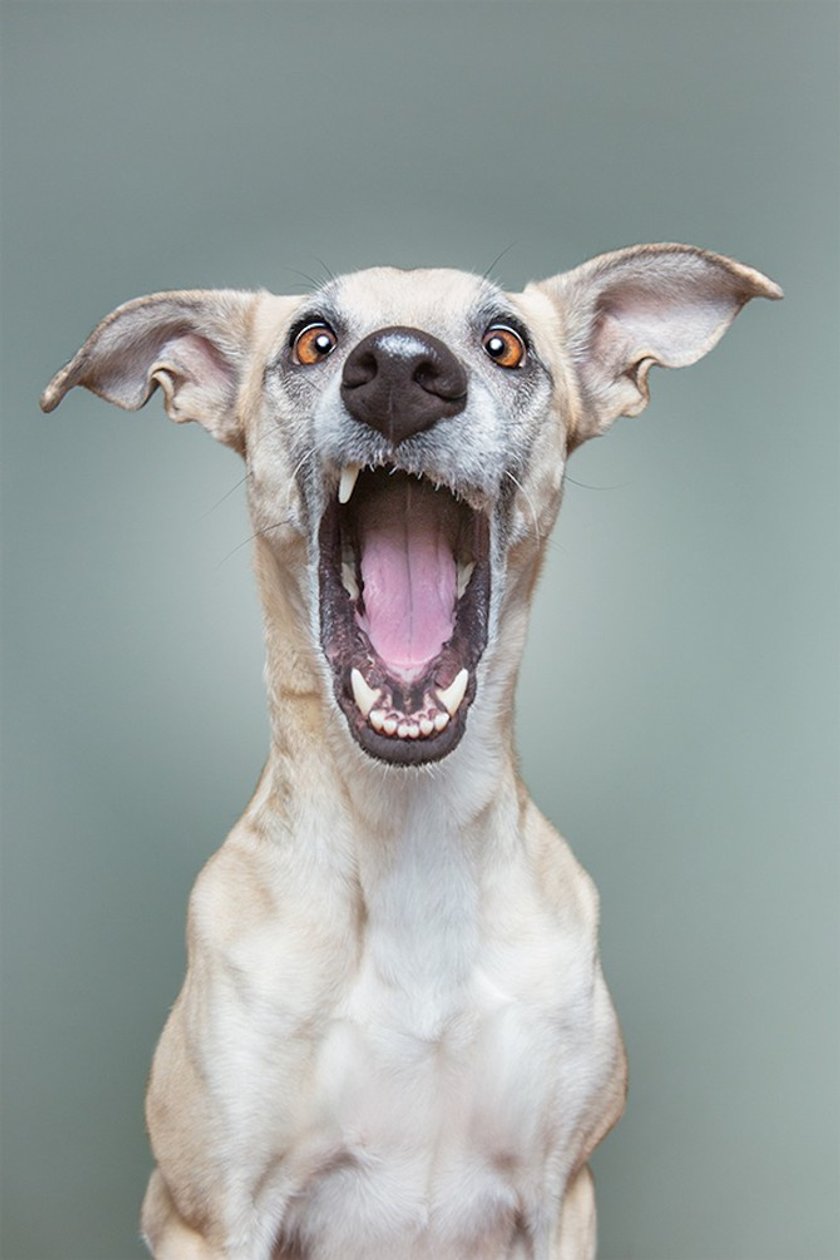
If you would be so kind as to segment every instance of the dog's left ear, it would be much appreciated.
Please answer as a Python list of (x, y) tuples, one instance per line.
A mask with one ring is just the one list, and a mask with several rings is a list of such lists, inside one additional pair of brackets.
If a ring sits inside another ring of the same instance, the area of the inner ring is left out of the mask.
[(162, 389), (166, 413), (176, 422), (199, 421), (215, 438), (241, 452), (245, 441), (237, 409), (237, 395), (249, 353), (257, 303), (271, 295), (231, 290), (163, 292), (128, 302), (103, 319), (71, 361), (52, 380), (39, 400), (43, 411), (53, 411), (70, 388), (81, 385), (125, 410), (141, 409), (158, 386)]
[(570, 435), (570, 446), (605, 431), (619, 415), (637, 416), (649, 399), (647, 376), (651, 366), (682, 367), (697, 361), (717, 343), (743, 305), (753, 297), (782, 298), (782, 289), (758, 271), (729, 258), (682, 244), (641, 245), (596, 257), (571, 271), (527, 287), (546, 295), (557, 310), (565, 350), (578, 377), (584, 412), (577, 431)]

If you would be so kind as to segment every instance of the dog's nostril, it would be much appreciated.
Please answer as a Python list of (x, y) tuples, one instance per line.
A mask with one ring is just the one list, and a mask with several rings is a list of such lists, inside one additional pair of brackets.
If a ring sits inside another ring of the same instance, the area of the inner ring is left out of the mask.
[(342, 377), (344, 386), (348, 388), (355, 388), (367, 384), (375, 378), (378, 372), (377, 360), (374, 354), (370, 351), (359, 354), (357, 349), (346, 361)]
[(438, 363), (430, 360), (420, 363), (414, 373), (413, 379), (425, 390), (443, 399), (452, 401), (465, 397), (467, 388), (466, 374), (460, 364), (455, 361), (454, 371), (450, 365), (443, 367)]

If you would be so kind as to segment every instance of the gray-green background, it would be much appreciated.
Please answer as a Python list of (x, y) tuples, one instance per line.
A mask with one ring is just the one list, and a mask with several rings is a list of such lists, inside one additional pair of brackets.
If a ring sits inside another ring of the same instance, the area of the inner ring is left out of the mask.
[(833, 4), (497, 3), (26, 3), (4, 6), (3, 288), (5, 828), (3, 1257), (7, 1260), (122, 1260), (141, 1255), (135, 1220), (149, 1165), (140, 1105), (150, 1053), (182, 975), (185, 900), (194, 876), (246, 802), (266, 748), (261, 643), (238, 461), (199, 430), (171, 427), (157, 402), (129, 417), (78, 391), (49, 419), (36, 410), (37, 393), (103, 314), (128, 297), (168, 287), (265, 285), (281, 292), (307, 288), (297, 271), (346, 270), (384, 261), (483, 269), (509, 245), (495, 272), (509, 286), (571, 266), (593, 253), (644, 240), (683, 240), (731, 254), (764, 269), (787, 290), (784, 304), (752, 303), (709, 359), (684, 372), (654, 374), (651, 408), (578, 453), (536, 608), (518, 703), (524, 772), (538, 802), (567, 835), (602, 890), (602, 955), (630, 1049), (631, 1087), (627, 1115), (596, 1157), (603, 1260), (830, 1260), (838, 1255), (837, 371), (838, 294), (837, 9)]

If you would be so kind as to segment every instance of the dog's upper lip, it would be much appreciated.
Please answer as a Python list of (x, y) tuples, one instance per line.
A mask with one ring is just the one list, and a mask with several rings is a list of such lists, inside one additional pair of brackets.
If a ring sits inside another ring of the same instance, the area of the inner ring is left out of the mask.
[(402, 473), (429, 483), (437, 489), (445, 489), (457, 499), (467, 504), (473, 511), (487, 513), (493, 509), (493, 498), (485, 491), (473, 485), (456, 483), (449, 477), (435, 470), (408, 462), (401, 462), (388, 458), (375, 458), (361, 461), (351, 457), (344, 460), (335, 460), (335, 471), (328, 478), (328, 493), (335, 493), (341, 506), (345, 506), (352, 498), (360, 472), (384, 470), (392, 474)]

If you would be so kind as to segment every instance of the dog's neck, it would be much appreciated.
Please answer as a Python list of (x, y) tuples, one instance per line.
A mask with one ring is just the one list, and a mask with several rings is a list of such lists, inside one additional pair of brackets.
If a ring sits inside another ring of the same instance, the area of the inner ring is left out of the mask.
[(336, 836), (346, 836), (350, 826), (353, 844), (374, 845), (421, 829), (440, 837), (468, 839), (477, 820), (496, 809), (514, 809), (518, 794), (512, 724), (513, 696), (527, 621), (525, 601), (516, 614), (506, 613), (504, 640), (490, 646), (479, 671), (479, 699), (471, 710), (468, 728), (459, 747), (441, 763), (416, 768), (384, 766), (362, 752), (348, 737), (341, 714), (325, 700), (332, 683), (313, 646), (304, 593), (286, 574), (306, 572), (301, 556), (293, 566), (282, 563), (267, 542), (258, 541), (255, 566), (264, 610), (266, 646), (266, 680), (272, 745), (263, 784), (269, 783), (273, 808), (300, 820), (311, 814), (322, 828), (333, 828)]

